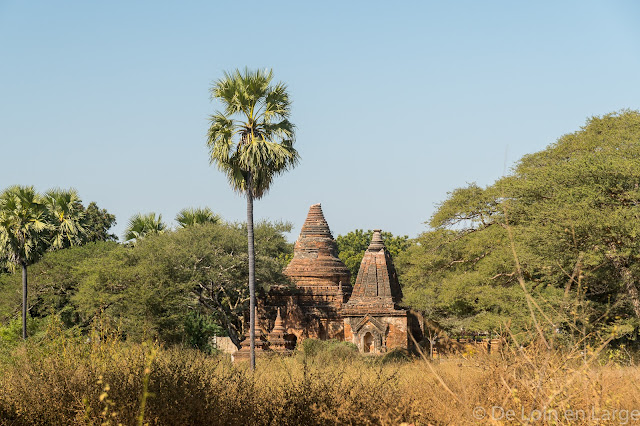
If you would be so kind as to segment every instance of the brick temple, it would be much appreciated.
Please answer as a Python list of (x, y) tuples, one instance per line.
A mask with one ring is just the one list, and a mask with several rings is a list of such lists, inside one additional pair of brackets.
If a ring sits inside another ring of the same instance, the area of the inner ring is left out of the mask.
[[(409, 335), (410, 329), (418, 342), (422, 333), (416, 319), (406, 310), (400, 308), (402, 293), (392, 259), (382, 239), (380, 230), (375, 230), (370, 244), (365, 253), (353, 289), (350, 283), (350, 272), (338, 257), (338, 249), (319, 203), (311, 206), (294, 248), (293, 258), (284, 271), (295, 286), (275, 286), (258, 300), (257, 328), (260, 336), (259, 351), (269, 351), (271, 346), (281, 353), (294, 348), (296, 343), (308, 338), (325, 340), (330, 339), (352, 342), (364, 353), (384, 353), (393, 349), (410, 349), (412, 340)], [(243, 348), (236, 352), (236, 358), (243, 358), (248, 349), (248, 338), (242, 342)], [(263, 330), (273, 330), (269, 335)]]
[(409, 338), (408, 334), (409, 328), (407, 311), (399, 308), (398, 304), (402, 299), (402, 293), (391, 257), (383, 242), (380, 230), (374, 230), (371, 242), (363, 257), (353, 291), (348, 301), (343, 307), (341, 311), (344, 327), (344, 340), (349, 341), (357, 345), (361, 352), (369, 353), (378, 353), (395, 348), (408, 348)]

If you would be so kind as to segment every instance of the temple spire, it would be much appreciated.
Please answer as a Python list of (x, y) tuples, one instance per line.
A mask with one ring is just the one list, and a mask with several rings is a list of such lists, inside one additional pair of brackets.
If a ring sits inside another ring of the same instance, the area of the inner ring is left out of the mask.
[[(240, 342), (241, 348), (233, 354), (233, 360), (249, 360), (250, 352), (250, 332), (249, 328), (245, 324), (246, 330), (244, 335), (245, 339)], [(256, 355), (261, 354), (265, 349), (267, 345), (266, 337), (264, 332), (262, 328), (258, 323), (258, 311), (256, 306), (255, 311), (256, 318), (255, 335), (255, 343)]]
[(362, 307), (367, 306), (373, 310), (380, 309), (395, 309), (395, 304), (401, 301), (402, 294), (395, 269), (391, 257), (382, 240), (381, 230), (375, 229), (370, 244), (363, 257), (353, 290), (352, 295), (345, 308), (347, 311), (358, 306)]
[[(348, 283), (350, 279), (350, 272), (338, 257), (337, 243), (333, 238), (320, 204), (314, 204), (309, 209), (307, 217), (302, 227), (300, 235), (294, 246), (294, 256), (283, 272), (292, 279), (298, 287), (333, 287), (338, 288), (339, 282)], [(350, 293), (351, 289), (344, 286), (344, 291)]]
[(284, 332), (284, 327), (282, 317), (281, 319), (280, 307), (278, 307), (277, 310), (277, 315), (274, 326), (274, 330), (283, 330)]
[(300, 237), (327, 237), (332, 239), (332, 235), (327, 222), (324, 216), (320, 202), (311, 206), (306, 219), (302, 227)]

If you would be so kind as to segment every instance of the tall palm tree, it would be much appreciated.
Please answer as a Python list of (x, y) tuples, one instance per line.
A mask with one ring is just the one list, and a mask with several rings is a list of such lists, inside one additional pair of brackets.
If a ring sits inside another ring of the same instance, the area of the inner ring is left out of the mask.
[(22, 288), (23, 292), (22, 311), (22, 338), (27, 339), (27, 298), (28, 292), (27, 267), (38, 259), (48, 246), (47, 235), (54, 227), (47, 222), (47, 211), (42, 199), (36, 192), (32, 186), (13, 186), (6, 189), (0, 196), (0, 250), (4, 259), (14, 268), (20, 266), (22, 270)]
[(181, 210), (177, 215), (175, 219), (178, 223), (180, 227), (184, 228), (188, 226), (192, 226), (197, 224), (212, 223), (217, 223), (220, 221), (220, 217), (212, 212), (210, 208), (206, 207), (204, 208), (186, 208)]
[(44, 203), (47, 209), (48, 220), (53, 227), (53, 234), (50, 240), (51, 248), (53, 249), (66, 248), (73, 245), (79, 245), (83, 243), (86, 232), (83, 224), (85, 213), (76, 189), (64, 190), (58, 189), (54, 189), (47, 192), (44, 197)]
[(267, 192), (274, 177), (295, 166), (299, 159), (297, 151), (293, 148), (294, 138), (294, 125), (289, 121), (291, 104), (286, 85), (280, 82), (272, 86), (273, 70), (252, 71), (246, 68), (242, 71), (236, 70), (230, 73), (225, 72), (223, 78), (215, 82), (211, 89), (211, 98), (220, 102), (224, 108), (211, 116), (207, 143), (210, 153), (210, 163), (226, 174), (230, 185), (233, 190), (246, 196), (247, 204), (247, 219), (250, 307), (250, 367), (255, 370), (255, 263), (253, 217), (253, 201), (262, 197)]
[(125, 231), (124, 240), (129, 241), (134, 240), (138, 241), (145, 236), (151, 234), (161, 234), (167, 229), (166, 224), (162, 220), (162, 214), (156, 215), (154, 212), (143, 215), (139, 213), (133, 216), (129, 221), (129, 223)]

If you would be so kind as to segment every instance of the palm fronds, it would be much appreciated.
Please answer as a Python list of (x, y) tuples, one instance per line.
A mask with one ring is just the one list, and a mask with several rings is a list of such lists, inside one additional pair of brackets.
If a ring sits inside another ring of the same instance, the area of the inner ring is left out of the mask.
[(160, 214), (156, 216), (156, 213), (142, 214), (138, 213), (131, 218), (125, 231), (124, 240), (126, 241), (139, 240), (147, 235), (164, 233), (167, 228), (166, 224), (162, 220), (162, 215)]
[(175, 219), (178, 223), (180, 227), (184, 228), (188, 226), (192, 226), (200, 224), (211, 223), (216, 223), (220, 222), (221, 218), (217, 215), (212, 212), (210, 208), (206, 207), (202, 208), (186, 208), (181, 210), (177, 215)]
[(224, 108), (224, 112), (219, 111), (211, 116), (207, 142), (210, 153), (210, 161), (226, 174), (232, 189), (244, 194), (248, 187), (247, 182), (251, 179), (252, 196), (257, 199), (261, 198), (268, 190), (274, 177), (295, 166), (299, 160), (299, 155), (293, 146), (295, 139), (295, 127), (289, 120), (291, 103), (287, 91), (286, 85), (282, 83), (271, 85), (273, 74), (271, 70), (264, 70), (251, 71), (247, 69), (243, 71), (236, 70), (231, 73), (225, 73), (223, 78), (215, 82), (211, 90), (211, 98), (220, 101)]

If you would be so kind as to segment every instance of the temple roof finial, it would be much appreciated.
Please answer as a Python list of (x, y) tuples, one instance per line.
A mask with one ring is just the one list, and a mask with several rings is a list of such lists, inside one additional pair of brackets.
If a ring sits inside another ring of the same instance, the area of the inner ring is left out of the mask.
[(370, 245), (369, 244), (368, 250), (373, 250), (377, 251), (385, 248), (383, 240), (382, 241), (381, 230), (377, 229), (372, 232), (373, 233)]

